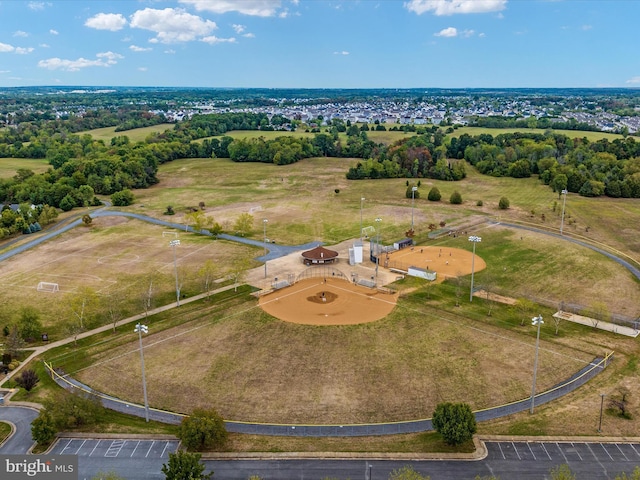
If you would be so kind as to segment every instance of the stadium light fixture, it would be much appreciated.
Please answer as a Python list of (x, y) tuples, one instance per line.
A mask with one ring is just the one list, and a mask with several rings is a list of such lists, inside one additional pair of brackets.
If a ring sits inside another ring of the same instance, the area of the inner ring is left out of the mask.
[(416, 192), (418, 188), (417, 186), (413, 186), (411, 192), (412, 190), (412, 201), (411, 220), (411, 230), (413, 233), (414, 229), (414, 208), (415, 192)]
[(146, 422), (149, 422), (149, 409), (146, 384), (145, 371), (144, 358), (142, 342), (142, 334), (148, 334), (148, 326), (138, 323), (135, 327), (134, 332), (138, 333), (139, 339), (140, 352), (141, 364), (142, 375), (143, 391), (145, 411), (145, 418)]
[(533, 414), (534, 412), (535, 395), (538, 360), (539, 340), (540, 336), (540, 327), (544, 322), (542, 316), (538, 315), (537, 317), (532, 318), (532, 325), (537, 327), (537, 332), (535, 354), (534, 367), (533, 376), (532, 389), (531, 400), (530, 413)]
[(181, 241), (176, 239), (169, 242), (169, 246), (173, 247), (174, 265), (175, 280), (176, 292), (176, 301), (178, 308), (180, 305), (180, 292), (178, 274), (177, 268), (176, 247), (180, 245)]
[(568, 193), (568, 189), (563, 189), (560, 193), (564, 196), (563, 201), (563, 205), (562, 210), (561, 221), (560, 234), (563, 235), (564, 218), (565, 214), (566, 198)]
[[(266, 230), (266, 226), (268, 222), (268, 219), (263, 219), (263, 230), (264, 250), (264, 255), (266, 258), (267, 252), (267, 243)], [(267, 261), (265, 257), (264, 264), (264, 278), (267, 278)]]
[(470, 301), (471, 303), (473, 298), (474, 280), (474, 269), (475, 251), (476, 243), (482, 242), (481, 241), (481, 237), (473, 235), (469, 236), (468, 240), (473, 243), (472, 264), (471, 280), (470, 297)]

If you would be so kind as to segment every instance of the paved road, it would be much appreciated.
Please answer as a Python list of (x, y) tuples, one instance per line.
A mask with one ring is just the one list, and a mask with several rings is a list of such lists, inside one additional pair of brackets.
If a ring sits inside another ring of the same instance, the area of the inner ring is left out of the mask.
[(4, 406), (0, 408), (0, 420), (7, 422), (15, 426), (15, 431), (0, 447), (0, 454), (19, 454), (26, 453), (34, 444), (31, 434), (31, 423), (38, 415), (38, 411), (32, 408), (12, 406)]
[[(206, 460), (207, 469), (215, 472), (214, 478), (218, 480), (245, 480), (252, 475), (258, 475), (263, 478), (280, 480), (333, 478), (338, 479), (367, 479), (370, 464), (372, 480), (386, 479), (393, 470), (409, 465), (424, 475), (429, 475), (432, 480), (473, 479), (478, 475), (483, 476), (495, 475), (503, 480), (541, 480), (548, 477), (550, 469), (567, 463), (580, 480), (596, 480), (611, 479), (622, 472), (631, 473), (636, 466), (640, 465), (640, 443), (531, 442), (504, 442), (487, 442), (487, 455), (484, 459), (469, 461), (348, 459)], [(177, 449), (177, 442), (164, 440), (108, 439), (59, 439), (51, 452), (55, 454), (77, 454), (79, 458), (80, 479), (91, 477), (100, 471), (115, 471), (128, 480), (141, 480), (164, 478), (160, 471), (162, 464), (167, 462), (169, 453)]]

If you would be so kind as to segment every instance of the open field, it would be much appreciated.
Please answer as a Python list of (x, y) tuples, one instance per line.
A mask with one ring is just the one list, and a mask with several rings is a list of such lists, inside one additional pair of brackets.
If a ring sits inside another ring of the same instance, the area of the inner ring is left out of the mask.
[[(533, 133), (544, 134), (547, 130), (543, 129), (515, 128), (506, 128), (502, 129), (498, 128), (472, 127), (459, 127), (452, 133), (447, 136), (458, 137), (465, 133), (473, 136), (483, 134), (489, 134), (495, 137), (500, 134), (521, 132), (528, 133)], [(570, 138), (586, 138), (591, 142), (595, 142), (602, 139), (607, 139), (610, 141), (617, 139), (623, 139), (622, 135), (613, 133), (590, 131), (553, 129), (552, 132), (564, 135)]]
[(89, 134), (96, 140), (103, 140), (106, 144), (110, 144), (111, 139), (117, 136), (126, 136), (133, 142), (142, 141), (151, 133), (163, 132), (169, 129), (174, 129), (174, 124), (160, 124), (152, 126), (139, 128), (118, 132), (115, 131), (116, 127), (106, 127), (80, 132), (79, 135)]
[[(151, 289), (151, 307), (171, 302), (175, 297), (175, 277), (173, 251), (167, 243), (176, 237), (163, 235), (164, 228), (121, 217), (102, 217), (94, 220), (92, 228), (79, 227), (49, 242), (0, 263), (0, 280), (5, 287), (0, 295), (3, 306), (3, 320), (7, 323), (16, 316), (20, 306), (28, 304), (40, 312), (43, 325), (52, 340), (65, 336), (66, 320), (74, 317), (71, 305), (75, 299), (88, 297), (86, 306), (87, 326), (109, 323), (107, 310), (110, 302), (117, 303), (121, 318), (141, 312)], [(230, 242), (192, 235), (178, 235), (182, 243), (176, 249), (176, 262), (182, 293), (189, 296), (203, 292), (202, 266), (210, 259), (215, 280), (227, 275), (231, 264), (238, 258), (247, 258), (251, 267), (251, 258), (258, 255), (256, 249)], [(58, 283), (60, 291), (56, 293), (38, 292), (36, 288), (39, 282)]]
[[(341, 423), (393, 420), (429, 417), (438, 402), (449, 400), (466, 401), (478, 408), (526, 397), (529, 391), (533, 357), (534, 339), (487, 324), (477, 325), (458, 317), (445, 317), (416, 302), (401, 300), (395, 310), (384, 320), (359, 325), (317, 327), (283, 322), (266, 315), (252, 300), (209, 315), (202, 308), (200, 321), (151, 335), (145, 341), (145, 362), (150, 403), (157, 407), (189, 412), (194, 408), (215, 406), (227, 419), (272, 422)], [(130, 343), (111, 348), (101, 344), (88, 351), (94, 364), (74, 374), (94, 388), (107, 391), (127, 400), (141, 402), (140, 381), (135, 335), (131, 335)], [(592, 353), (544, 342), (540, 357), (539, 388), (549, 388), (581, 367), (594, 357)], [(116, 386), (112, 380), (116, 375), (119, 379)]]
[(35, 173), (42, 173), (47, 171), (50, 166), (47, 160), (43, 159), (5, 158), (0, 158), (0, 178), (3, 179), (10, 178), (16, 175), (17, 169), (26, 169), (31, 170)]

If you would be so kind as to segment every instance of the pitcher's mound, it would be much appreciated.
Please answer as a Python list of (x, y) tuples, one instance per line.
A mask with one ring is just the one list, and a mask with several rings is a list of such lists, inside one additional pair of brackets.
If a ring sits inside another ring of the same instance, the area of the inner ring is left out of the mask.
[(372, 322), (386, 317), (396, 305), (397, 295), (383, 292), (351, 283), (347, 280), (333, 278), (327, 279), (319, 278), (303, 279), (289, 287), (275, 291), (260, 298), (259, 304), (263, 310), (275, 317), (288, 322), (310, 325), (342, 325)]

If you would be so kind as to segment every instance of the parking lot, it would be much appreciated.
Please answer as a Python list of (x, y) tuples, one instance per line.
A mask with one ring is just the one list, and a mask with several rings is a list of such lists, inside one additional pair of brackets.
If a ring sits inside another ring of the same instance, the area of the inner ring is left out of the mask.
[(586, 461), (590, 462), (594, 461), (606, 463), (613, 462), (619, 463), (624, 462), (633, 462), (640, 465), (640, 443), (591, 443), (569, 442), (487, 442), (488, 455), (486, 460), (545, 461), (567, 463), (573, 463)]
[(148, 440), (126, 439), (75, 439), (62, 438), (56, 442), (51, 451), (52, 454), (61, 455), (76, 455), (83, 457), (130, 458), (167, 459), (169, 453), (174, 453), (177, 449), (179, 442), (176, 440)]

